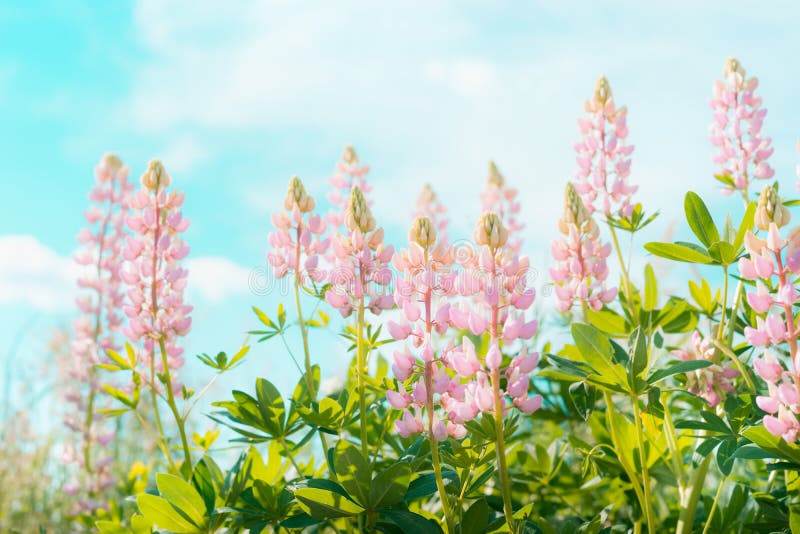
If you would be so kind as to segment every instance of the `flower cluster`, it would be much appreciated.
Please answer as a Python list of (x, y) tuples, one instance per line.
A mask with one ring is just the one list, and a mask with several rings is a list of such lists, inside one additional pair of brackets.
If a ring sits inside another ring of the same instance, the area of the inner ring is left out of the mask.
[(755, 95), (759, 80), (755, 77), (748, 78), (738, 59), (728, 58), (724, 71), (724, 81), (717, 80), (714, 86), (714, 95), (710, 102), (714, 115), (714, 120), (710, 128), (710, 140), (719, 150), (713, 161), (720, 167), (722, 175), (727, 175), (731, 181), (723, 190), (727, 195), (739, 190), (746, 199), (751, 179), (769, 179), (775, 174), (768, 161), (774, 150), (771, 144), (771, 138), (763, 136), (762, 129), (767, 110), (762, 107), (762, 98)]
[[(786, 240), (781, 237), (778, 224), (774, 221), (769, 224), (766, 240), (761, 239), (748, 232), (744, 241), (749, 256), (739, 259), (739, 271), (743, 278), (756, 282), (756, 290), (747, 293), (747, 302), (758, 315), (756, 327), (745, 327), (744, 335), (752, 346), (765, 348), (762, 354), (754, 363), (755, 372), (768, 384), (768, 396), (757, 396), (756, 403), (768, 414), (764, 418), (764, 424), (769, 432), (790, 442), (796, 441), (800, 427), (797, 417), (800, 412), (800, 380), (797, 344), (798, 332), (795, 322), (794, 307), (800, 298), (792, 280), (795, 275), (800, 274), (800, 231), (796, 228)], [(789, 347), (789, 370), (787, 371), (770, 348), (785, 344)]]
[(686, 374), (687, 380), (687, 390), (691, 393), (704, 399), (714, 408), (723, 401), (727, 394), (736, 391), (731, 380), (739, 376), (740, 372), (727, 365), (723, 366), (716, 362), (718, 352), (711, 337), (704, 338), (696, 331), (692, 333), (691, 343), (692, 347), (688, 350), (680, 349), (674, 350), (670, 353), (683, 361), (702, 360), (708, 360), (714, 363), (710, 366)]
[(391, 284), (392, 274), (388, 266), (394, 252), (393, 245), (385, 246), (383, 229), (378, 227), (361, 189), (357, 186), (353, 186), (343, 218), (343, 222), (349, 233), (343, 234), (337, 233), (332, 237), (331, 246), (333, 265), (328, 280), (331, 286), (326, 292), (325, 299), (332, 306), (338, 309), (343, 318), (349, 316), (358, 304), (365, 304), (375, 315), (394, 306), (394, 299), (386, 288)]
[(508, 245), (516, 254), (520, 253), (522, 242), (521, 233), (525, 226), (519, 217), (521, 208), (518, 198), (518, 190), (508, 186), (503, 175), (499, 171), (495, 163), (490, 160), (486, 187), (481, 195), (482, 213), (492, 212), (498, 215), (509, 235), (508, 240)]
[(389, 321), (386, 328), (396, 340), (408, 340), (403, 350), (395, 351), (393, 371), (398, 380), (405, 382), (412, 378), (410, 392), (387, 390), (387, 398), (394, 409), (405, 410), (403, 416), (395, 424), (397, 432), (404, 437), (426, 430), (421, 418), (423, 412), (427, 414), (427, 431), (431, 439), (442, 441), (449, 435), (458, 439), (463, 438), (467, 430), (460, 424), (453, 423), (435, 412), (460, 385), (459, 381), (450, 377), (445, 354), (452, 346), (443, 347), (436, 351), (434, 336), (444, 334), (450, 326), (448, 299), (454, 297), (454, 262), (453, 249), (440, 239), (437, 243), (437, 233), (433, 221), (426, 217), (417, 217), (409, 234), (409, 248), (396, 253), (392, 261), (398, 273), (394, 298), (405, 320), (400, 323)]
[[(423, 237), (433, 235), (431, 222), (424, 218), (415, 220), (410, 249), (395, 256), (395, 265), (405, 276), (398, 284), (396, 299), (407, 322), (401, 324), (390, 322), (387, 326), (395, 339), (409, 339), (417, 355), (408, 349), (395, 352), (393, 370), (397, 378), (403, 382), (412, 377), (411, 392), (387, 391), (387, 397), (393, 408), (406, 410), (395, 426), (403, 437), (426, 430), (420, 416), (423, 407), (428, 411), (429, 430), (438, 441), (449, 435), (460, 439), (465, 433), (463, 424), (482, 413), (494, 414), (498, 398), (504, 412), (510, 407), (508, 400), (524, 413), (532, 413), (541, 406), (542, 398), (537, 395), (529, 396), (530, 374), (538, 363), (539, 354), (528, 354), (526, 346), (516, 342), (534, 337), (538, 322), (525, 320), (523, 313), (533, 302), (535, 293), (524, 285), (529, 263), (526, 257), (518, 257), (508, 246), (508, 233), (495, 213), (485, 213), (479, 221), (474, 236), (481, 248), (479, 253), (458, 261), (462, 269), (456, 273), (453, 251), (441, 245), (428, 251), (433, 242)], [(433, 333), (444, 335), (450, 327), (468, 331), (477, 336), (489, 334), (489, 348), (485, 356), (479, 356), (473, 342), (466, 335), (457, 347), (451, 342), (437, 351), (431, 338)], [(508, 364), (504, 366), (501, 343), (521, 346)], [(469, 306), (460, 306), (454, 302), (460, 296), (470, 299)], [(433, 411), (435, 406), (442, 408), (447, 415), (441, 418)], [(434, 293), (439, 299), (434, 307), (432, 299)], [(506, 388), (499, 387), (501, 379), (505, 381)]]
[[(118, 311), (124, 299), (121, 275), (121, 251), (125, 234), (126, 205), (133, 186), (128, 181), (129, 170), (116, 155), (106, 154), (95, 169), (95, 183), (88, 196), (93, 205), (83, 214), (88, 226), (77, 235), (82, 248), (74, 260), (85, 269), (76, 282), (83, 292), (76, 302), (81, 314), (74, 322), (74, 336), (71, 346), (71, 364), (67, 371), (71, 383), (66, 393), (66, 401), (73, 406), (64, 422), (67, 427), (82, 435), (78, 445), (68, 444), (64, 456), (65, 461), (77, 464), (83, 470), (82, 481), (72, 480), (63, 487), (67, 493), (74, 494), (85, 491), (88, 496), (96, 495), (115, 484), (110, 468), (114, 457), (108, 451), (94, 458), (95, 446), (104, 447), (112, 440), (113, 430), (103, 427), (103, 415), (97, 411), (97, 395), (100, 387), (93, 366), (105, 361), (103, 355), (106, 350), (118, 348), (115, 337), (122, 323), (122, 318)], [(102, 503), (93, 503), (90, 496), (79, 503), (84, 510), (91, 510)]]
[(413, 214), (414, 218), (421, 217), (427, 217), (431, 222), (437, 234), (438, 241), (446, 244), (449, 242), (447, 231), (448, 224), (447, 209), (440, 201), (430, 184), (426, 183), (416, 201), (416, 208)]
[(327, 198), (334, 210), (328, 215), (328, 221), (334, 231), (344, 223), (344, 215), (347, 208), (350, 193), (353, 187), (357, 186), (363, 193), (368, 194), (371, 190), (371, 186), (366, 180), (366, 176), (369, 171), (369, 166), (360, 164), (359, 159), (353, 147), (348, 145), (344, 149), (340, 160), (337, 164), (334, 175), (329, 179), (333, 189), (328, 193)]
[[(189, 227), (189, 221), (183, 217), (180, 209), (183, 203), (184, 194), (166, 190), (170, 183), (170, 178), (160, 161), (152, 160), (141, 178), (142, 188), (130, 199), (130, 206), (135, 212), (126, 219), (132, 234), (127, 240), (123, 255), (127, 263), (121, 276), (130, 287), (127, 293), (128, 303), (123, 309), (128, 318), (128, 325), (123, 331), (133, 344), (143, 340), (145, 363), (160, 372), (167, 372), (161, 361), (167, 361), (169, 370), (175, 371), (183, 365), (182, 349), (177, 343), (178, 338), (187, 334), (191, 326), (191, 307), (184, 302), (184, 290), (186, 286), (188, 271), (179, 264), (189, 253), (189, 247), (179, 236)], [(166, 352), (160, 361), (156, 356), (157, 347)], [(179, 393), (179, 385), (173, 381), (173, 388)]]
[(290, 271), (296, 273), (303, 282), (309, 280), (320, 282), (325, 279), (325, 271), (319, 268), (319, 255), (324, 254), (328, 247), (330, 239), (322, 237), (326, 229), (326, 224), (319, 215), (312, 213), (316, 202), (306, 191), (300, 179), (295, 176), (290, 181), (284, 202), (284, 211), (273, 213), (272, 222), (276, 230), (268, 235), (268, 239), (272, 249), (267, 255), (268, 262), (273, 266), (275, 278), (282, 278)]
[(606, 288), (605, 284), (608, 274), (607, 259), (611, 252), (610, 243), (603, 244), (600, 239), (598, 226), (588, 212), (574, 186), (570, 183), (566, 187), (564, 212), (559, 224), (559, 230), (562, 235), (552, 243), (551, 252), (557, 264), (549, 271), (555, 286), (558, 310), (565, 313), (577, 302), (587, 306), (596, 312), (613, 300), (617, 294), (617, 287)]
[(605, 77), (601, 77), (597, 83), (592, 100), (585, 103), (586, 115), (578, 120), (581, 138), (574, 146), (577, 154), (576, 160), (579, 167), (574, 184), (591, 214), (598, 209), (607, 215), (631, 216), (634, 206), (630, 198), (639, 188), (628, 183), (631, 165), (631, 155), (635, 146), (625, 144), (628, 133), (626, 107), (616, 108), (609, 83)]

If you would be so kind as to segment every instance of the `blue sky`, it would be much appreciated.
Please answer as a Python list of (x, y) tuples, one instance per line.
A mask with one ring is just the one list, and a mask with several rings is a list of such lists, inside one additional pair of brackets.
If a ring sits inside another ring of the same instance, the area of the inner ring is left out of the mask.
[[(636, 145), (631, 181), (640, 185), (639, 198), (648, 210), (663, 213), (646, 238), (656, 239), (680, 216), (682, 195), (689, 187), (706, 196), (718, 214), (741, 206), (717, 194), (707, 137), (710, 89), (728, 56), (735, 55), (762, 81), (760, 93), (770, 111), (764, 127), (777, 149), (771, 163), (787, 187), (795, 182), (796, 142), (800, 135), (797, 69), (793, 62), (800, 51), (797, 2), (773, 2), (757, 7), (747, 2), (673, 2), (667, 5), (639, 2), (406, 2), (394, 9), (367, 2), (140, 2), (5, 1), (0, 7), (0, 155), (2, 170), (0, 233), (0, 355), (5, 355), (16, 332), (35, 316), (16, 359), (13, 377), (29, 382), (42, 358), (48, 330), (71, 321), (73, 290), (70, 260), (96, 161), (106, 151), (118, 152), (138, 177), (150, 157), (161, 157), (178, 187), (185, 191), (193, 269), (189, 295), (196, 307), (194, 329), (186, 344), (188, 353), (235, 349), (253, 325), (249, 304), (275, 309), (277, 296), (256, 296), (248, 292), (247, 273), (263, 264), (270, 211), (277, 207), (290, 175), (299, 174), (320, 201), (342, 146), (351, 142), (372, 169), (376, 216), (392, 237), (403, 236), (416, 193), (428, 180), (451, 207), (455, 234), (467, 234), (476, 215), (488, 159), (494, 158), (510, 182), (521, 190), (528, 251), (543, 283), (548, 262), (547, 245), (555, 232), (564, 181), (574, 174), (575, 121), (599, 74), (608, 75), (618, 103), (629, 105), (630, 140)], [(294, 378), (278, 344), (254, 347), (249, 363), (213, 394), (220, 398), (229, 384), (246, 387), (255, 372), (284, 385)], [(335, 337), (318, 335), (319, 359), (328, 375), (345, 368)]]

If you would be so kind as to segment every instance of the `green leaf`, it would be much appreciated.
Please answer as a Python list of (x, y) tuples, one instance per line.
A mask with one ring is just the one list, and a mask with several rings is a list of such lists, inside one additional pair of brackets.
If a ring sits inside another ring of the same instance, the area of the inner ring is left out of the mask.
[(265, 313), (258, 308), (252, 305), (252, 309), (257, 316), (260, 321), (267, 326), (273, 329), (277, 329), (277, 327)]
[(196, 526), (202, 528), (207, 524), (206, 517), (206, 504), (202, 497), (193, 486), (177, 476), (165, 473), (158, 473), (156, 476), (156, 483), (160, 494), (175, 508), (182, 513), (182, 515)]
[(780, 437), (774, 436), (767, 431), (765, 427), (761, 426), (755, 426), (742, 431), (742, 435), (761, 448), (771, 454), (775, 458), (784, 459), (796, 463), (800, 463), (800, 446), (788, 443)]
[(200, 529), (185, 518), (173, 507), (164, 498), (149, 494), (142, 494), (137, 497), (137, 504), (140, 511), (148, 521), (158, 528), (163, 529), (179, 534), (190, 534), (201, 533)]
[(709, 211), (702, 199), (695, 193), (690, 191), (685, 195), (684, 207), (687, 221), (693, 232), (701, 242), (707, 247), (709, 247), (720, 240), (720, 236)]
[(294, 495), (303, 510), (314, 518), (321, 519), (348, 517), (360, 514), (365, 510), (362, 507), (338, 493), (326, 489), (310, 488), (303, 488), (295, 490)]
[(576, 382), (569, 385), (569, 395), (574, 407), (584, 420), (587, 421), (594, 407), (596, 400), (596, 389), (585, 382)]
[(747, 207), (739, 226), (733, 245), (734, 249), (738, 251), (744, 243), (744, 239), (747, 231), (752, 229), (754, 222), (754, 218), (757, 206), (755, 202), (750, 202)]
[(377, 475), (371, 482), (369, 493), (369, 502), (370, 508), (375, 509), (392, 506), (403, 500), (405, 494), (409, 486), (411, 474), (411, 468), (409, 464), (405, 462), (399, 462), (391, 466)]
[(645, 244), (644, 247), (647, 251), (657, 256), (676, 261), (691, 263), (706, 264), (710, 264), (714, 262), (706, 253), (686, 244), (674, 243), (669, 243), (651, 242)]
[(435, 522), (415, 513), (409, 511), (397, 509), (388, 509), (382, 511), (382, 515), (400, 527), (403, 532), (419, 534), (441, 534), (442, 530)]
[(645, 294), (643, 307), (645, 311), (650, 311), (656, 308), (658, 297), (656, 276), (652, 267), (649, 263), (645, 265), (644, 273), (645, 275)]
[(274, 437), (282, 436), (284, 432), (285, 412), (284, 402), (278, 390), (272, 383), (267, 380), (259, 377), (256, 382), (256, 391), (259, 410), (266, 428)]
[(648, 339), (641, 327), (637, 327), (631, 335), (629, 339), (630, 374), (631, 383), (631, 387), (635, 388), (635, 379), (640, 377), (647, 369), (649, 365), (649, 358)]
[(363, 506), (368, 505), (370, 492), (371, 478), (371, 470), (369, 462), (362, 455), (360, 449), (353, 444), (345, 440), (341, 440), (335, 446), (334, 467), (340, 484), (354, 500)]
[(489, 519), (489, 508), (485, 499), (481, 498), (474, 502), (463, 515), (463, 519), (460, 525), (460, 530), (461, 534), (483, 534), (487, 531)]
[(729, 243), (723, 241), (719, 241), (710, 246), (708, 250), (709, 256), (721, 265), (729, 265), (737, 259), (737, 250)]
[(611, 335), (619, 335), (626, 334), (628, 330), (627, 324), (625, 318), (612, 310), (608, 309), (603, 309), (599, 311), (594, 311), (588, 308), (587, 313), (587, 322), (593, 325), (600, 330)]
[(710, 360), (691, 360), (689, 361), (682, 361), (663, 369), (657, 370), (650, 375), (647, 380), (648, 384), (654, 384), (662, 380), (667, 377), (677, 374), (690, 372), (714, 365)]

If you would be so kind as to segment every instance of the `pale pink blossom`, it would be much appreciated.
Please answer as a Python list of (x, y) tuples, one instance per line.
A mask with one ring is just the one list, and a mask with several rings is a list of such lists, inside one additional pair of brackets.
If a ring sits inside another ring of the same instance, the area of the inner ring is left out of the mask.
[(76, 303), (81, 315), (74, 320), (74, 336), (71, 345), (71, 364), (66, 371), (72, 385), (64, 395), (69, 407), (63, 422), (66, 426), (79, 434), (78, 447), (68, 443), (64, 455), (65, 462), (78, 464), (82, 471), (62, 488), (69, 494), (86, 493), (83, 503), (96, 502), (91, 496), (98, 496), (116, 482), (109, 466), (114, 457), (112, 451), (103, 449), (112, 434), (101, 411), (105, 404), (98, 398), (100, 385), (94, 365), (109, 362), (104, 351), (120, 349), (117, 336), (124, 318), (118, 313), (125, 299), (121, 274), (122, 259), (121, 254), (126, 234), (125, 223), (128, 199), (133, 187), (128, 181), (129, 170), (117, 156), (108, 154), (104, 156), (95, 169), (95, 184), (88, 195), (92, 206), (83, 214), (88, 225), (77, 234), (81, 248), (74, 258), (83, 269), (77, 283), (81, 291)]
[[(180, 210), (184, 200), (184, 194), (167, 190), (171, 179), (159, 161), (152, 160), (142, 178), (142, 188), (131, 197), (130, 203), (133, 213), (126, 220), (132, 234), (127, 240), (123, 253), (126, 263), (122, 276), (129, 287), (124, 312), (128, 318), (128, 325), (123, 331), (133, 344), (142, 343), (144, 363), (160, 372), (175, 373), (183, 364), (183, 349), (178, 343), (179, 338), (185, 336), (191, 328), (191, 307), (184, 302), (188, 271), (180, 265), (189, 253), (189, 247), (180, 237), (189, 227), (189, 220), (184, 218)], [(173, 379), (174, 394), (180, 394), (180, 385)], [(160, 343), (164, 344), (166, 356), (159, 354)], [(161, 362), (166, 357), (168, 369)]]
[(706, 360), (713, 362), (711, 366), (695, 370), (686, 374), (687, 380), (687, 390), (691, 393), (704, 399), (713, 407), (723, 402), (727, 395), (734, 392), (735, 388), (731, 380), (739, 376), (739, 371), (732, 368), (729, 363), (724, 365), (716, 361), (717, 352), (712, 337), (703, 337), (696, 331), (691, 334), (691, 348), (674, 350), (670, 353), (683, 361)]
[(626, 144), (628, 134), (626, 106), (617, 109), (607, 79), (602, 76), (597, 83), (592, 100), (585, 103), (585, 114), (578, 121), (581, 138), (574, 146), (578, 168), (574, 185), (589, 212), (599, 211), (607, 216), (618, 215), (628, 218), (633, 211), (632, 195), (637, 191), (638, 187), (628, 183), (631, 165), (631, 155), (635, 146)]
[(739, 190), (744, 198), (748, 199), (748, 189), (753, 179), (768, 179), (774, 177), (774, 171), (768, 161), (774, 150), (771, 144), (771, 138), (764, 136), (762, 132), (763, 124), (768, 109), (762, 107), (762, 99), (754, 94), (759, 84), (756, 77), (748, 77), (737, 58), (728, 58), (724, 71), (724, 79), (715, 82), (710, 106), (714, 114), (714, 119), (710, 127), (710, 141), (718, 150), (713, 159), (720, 169), (720, 174), (727, 177), (730, 181), (722, 190), (727, 195)]

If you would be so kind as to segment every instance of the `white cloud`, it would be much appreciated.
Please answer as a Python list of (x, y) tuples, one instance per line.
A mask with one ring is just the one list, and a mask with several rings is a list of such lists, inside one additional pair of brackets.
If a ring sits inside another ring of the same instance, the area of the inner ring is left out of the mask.
[(72, 260), (61, 256), (31, 235), (0, 235), (0, 303), (9, 304), (23, 303), (41, 311), (61, 311), (72, 307), (76, 289), (75, 281), (80, 269)]
[[(31, 235), (0, 235), (0, 304), (26, 304), (35, 309), (47, 312), (60, 312), (74, 309), (74, 299), (78, 292), (76, 280), (82, 269), (69, 257), (62, 256)], [(189, 270), (189, 291), (210, 302), (215, 303), (234, 295), (247, 293), (250, 270), (222, 257), (202, 256), (188, 259), (186, 266)]]
[(173, 173), (186, 173), (190, 171), (198, 165), (208, 160), (210, 155), (208, 149), (200, 144), (196, 139), (190, 136), (181, 136), (169, 141), (160, 157), (167, 169)]
[(211, 302), (218, 302), (228, 297), (239, 294), (246, 294), (249, 290), (250, 269), (245, 268), (226, 258), (220, 257), (207, 256), (203, 257), (192, 258), (187, 261), (187, 267), (189, 271), (189, 281), (188, 288), (190, 292), (195, 292), (205, 299)]

